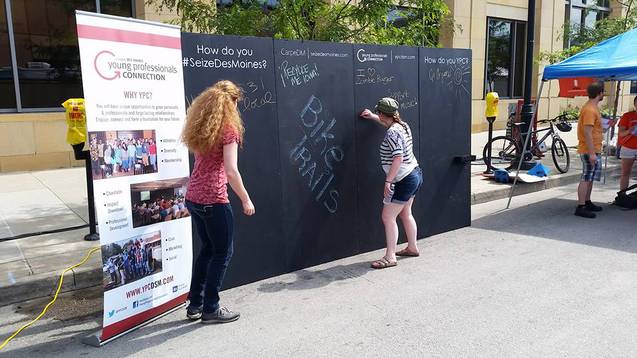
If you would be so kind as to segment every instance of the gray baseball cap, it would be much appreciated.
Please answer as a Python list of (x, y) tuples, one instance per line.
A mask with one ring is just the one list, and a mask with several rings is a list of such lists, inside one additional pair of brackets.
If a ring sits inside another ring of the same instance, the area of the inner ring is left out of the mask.
[(394, 99), (389, 97), (385, 97), (380, 99), (375, 107), (376, 110), (385, 114), (389, 115), (393, 115), (398, 111), (399, 107), (399, 103)]

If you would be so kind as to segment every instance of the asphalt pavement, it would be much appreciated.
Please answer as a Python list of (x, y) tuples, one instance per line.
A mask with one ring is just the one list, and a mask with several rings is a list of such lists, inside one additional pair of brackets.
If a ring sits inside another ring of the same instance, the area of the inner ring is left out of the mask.
[[(81, 290), (63, 295), (47, 316), (0, 351), (1, 357), (191, 357), (633, 357), (637, 356), (637, 342), (630, 334), (637, 324), (637, 282), (636, 255), (637, 251), (636, 210), (628, 211), (611, 205), (618, 184), (615, 177), (594, 190), (593, 199), (605, 209), (594, 221), (573, 216), (576, 185), (570, 185), (516, 197), (510, 209), (505, 211), (506, 198), (472, 206), (472, 226), (420, 240), (421, 257), (400, 260), (397, 267), (377, 271), (369, 269), (369, 262), (382, 256), (381, 250), (367, 253), (228, 290), (222, 293), (222, 303), (243, 313), (241, 319), (232, 324), (206, 326), (185, 320), (185, 312), (180, 310), (97, 349), (80, 343), (81, 337), (99, 328), (100, 293), (95, 289)], [(36, 314), (46, 300), (36, 300), (0, 307), (0, 340)]]

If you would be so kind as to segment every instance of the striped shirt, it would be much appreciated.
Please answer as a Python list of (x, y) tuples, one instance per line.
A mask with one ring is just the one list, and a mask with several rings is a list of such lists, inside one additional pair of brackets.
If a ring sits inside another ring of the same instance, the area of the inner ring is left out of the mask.
[(402, 155), (402, 162), (393, 183), (397, 182), (401, 180), (413, 171), (419, 165), (413, 153), (413, 140), (411, 130), (408, 124), (403, 121), (403, 125), (396, 123), (392, 124), (388, 129), (384, 138), (380, 146), (380, 151), (381, 165), (386, 174), (389, 172), (394, 156)]

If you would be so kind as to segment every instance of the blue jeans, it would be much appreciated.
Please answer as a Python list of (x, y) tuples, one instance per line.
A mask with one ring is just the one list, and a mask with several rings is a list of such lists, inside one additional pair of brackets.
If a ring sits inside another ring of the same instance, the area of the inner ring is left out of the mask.
[(150, 154), (150, 163), (153, 167), (155, 172), (156, 170), (157, 172), (156, 158), (156, 154)]
[(201, 205), (186, 200), (186, 205), (191, 214), (193, 225), (201, 244), (201, 248), (194, 264), (189, 295), (190, 307), (195, 308), (203, 307), (203, 313), (211, 313), (219, 309), (219, 294), (227, 268), (233, 253), (233, 213), (230, 204), (217, 204)]

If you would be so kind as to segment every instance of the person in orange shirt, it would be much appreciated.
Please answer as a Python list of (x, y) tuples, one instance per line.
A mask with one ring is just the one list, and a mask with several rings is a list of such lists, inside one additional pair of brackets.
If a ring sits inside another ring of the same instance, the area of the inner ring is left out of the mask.
[(604, 96), (603, 84), (599, 82), (594, 82), (588, 86), (587, 91), (589, 99), (581, 109), (578, 124), (578, 152), (581, 158), (583, 170), (581, 180), (578, 189), (578, 204), (575, 211), (576, 216), (588, 218), (596, 218), (595, 212), (603, 211), (601, 207), (596, 205), (591, 202), (591, 195), (594, 181), (600, 181), (601, 175), (601, 156), (603, 132), (601, 121), (601, 114), (598, 107)]
[(620, 190), (624, 190), (628, 187), (630, 176), (634, 162), (637, 158), (637, 97), (635, 97), (633, 103), (636, 110), (626, 112), (621, 118), (619, 122), (618, 143), (621, 147), (620, 154), (621, 166)]

